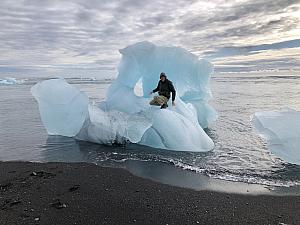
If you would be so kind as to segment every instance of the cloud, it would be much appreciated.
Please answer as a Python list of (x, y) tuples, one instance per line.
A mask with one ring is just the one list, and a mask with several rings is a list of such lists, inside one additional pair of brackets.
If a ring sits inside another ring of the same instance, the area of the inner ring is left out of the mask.
[[(179, 0), (175, 1), (155, 0), (147, 0), (143, 1), (135, 0), (75, 0), (71, 1), (63, 0), (45, 0), (41, 1), (31, 0), (2, 0), (0, 11), (0, 61), (4, 63), (7, 68), (20, 68), (27, 65), (31, 66), (30, 71), (34, 70), (35, 64), (38, 71), (42, 71), (40, 65), (56, 68), (62, 72), (67, 68), (77, 68), (81, 65), (83, 69), (92, 68), (115, 68), (120, 56), (117, 50), (139, 41), (149, 40), (159, 44), (178, 45), (188, 49), (198, 55), (213, 58), (256, 54), (255, 51), (268, 51), (283, 45), (287, 48), (293, 48), (292, 43), (299, 37), (300, 1), (292, 0), (286, 1), (278, 0), (254, 1), (216, 0), (212, 1), (196, 0)], [(0, 76), (6, 72), (3, 66), (0, 70)], [(264, 67), (265, 65), (262, 61), (258, 61), (258, 66)]]
[(299, 69), (299, 61), (298, 61), (293, 58), (285, 58), (284, 60), (280, 59), (269, 59), (253, 60), (245, 62), (237, 62), (223, 63), (216, 66), (215, 67), (215, 71), (218, 72), (222, 71), (221, 72), (225, 71), (230, 72), (239, 72), (245, 70), (251, 71), (266, 70), (274, 70), (279, 68), (285, 70), (289, 70), (293, 68), (295, 68)]
[[(227, 4), (226, 6), (218, 5), (210, 11), (203, 13), (198, 13), (202, 10), (196, 11), (192, 11), (192, 13), (185, 15), (181, 24), (180, 23), (181, 28), (187, 31), (195, 31), (209, 27), (212, 25), (224, 24), (230, 22), (248, 22), (253, 22), (253, 19), (258, 22), (260, 20), (259, 16), (278, 15), (276, 14), (284, 13), (286, 9), (300, 2), (299, 0), (284, 1), (280, 0), (275, 0), (271, 1), (270, 0), (266, 1), (250, 1), (242, 2), (235, 4), (230, 1), (233, 4)], [(291, 9), (297, 11), (300, 9), (297, 7)]]
[(300, 20), (299, 18), (288, 17), (284, 17), (276, 20), (265, 21), (252, 23), (252, 24), (243, 25), (232, 28), (227, 29), (222, 32), (219, 32), (214, 34), (210, 34), (206, 36), (206, 39), (211, 39), (236, 37), (240, 38), (243, 37), (247, 37), (251, 36), (269, 34), (274, 31), (279, 32), (289, 31), (290, 30), (295, 29), (298, 27)]
[(261, 51), (277, 49), (296, 48), (300, 47), (300, 39), (296, 39), (292, 40), (280, 42), (269, 44), (254, 45), (246, 46), (234, 47), (236, 46), (225, 47), (221, 48), (216, 51), (212, 51), (206, 52), (203, 54), (208, 58), (215, 58), (231, 56), (239, 55), (243, 55), (256, 54), (260, 52)]

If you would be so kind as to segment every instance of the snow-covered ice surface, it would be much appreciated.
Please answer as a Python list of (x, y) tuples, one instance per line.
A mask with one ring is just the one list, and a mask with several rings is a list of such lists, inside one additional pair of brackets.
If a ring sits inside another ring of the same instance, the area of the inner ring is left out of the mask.
[(287, 162), (300, 165), (300, 112), (290, 109), (284, 109), (280, 111), (276, 111), (256, 112), (253, 116), (252, 123), (256, 130), (261, 136), (267, 140), (270, 151), (280, 158)]
[[(118, 69), (119, 73), (117, 78), (109, 88), (105, 101), (95, 104), (88, 105), (88, 96), (69, 84), (63, 79), (54, 79), (41, 82), (32, 88), (32, 93), (38, 102), (41, 116), (44, 125), (50, 135), (60, 135), (103, 144), (107, 144), (116, 142), (121, 143), (128, 141), (156, 148), (183, 151), (203, 152), (212, 150), (214, 146), (213, 140), (202, 130), (216, 119), (217, 115), (214, 109), (208, 104), (211, 94), (209, 83), (213, 65), (204, 60), (199, 60), (196, 56), (181, 48), (157, 46), (149, 42), (140, 42), (120, 50), (122, 58)], [(150, 91), (156, 88), (160, 72), (165, 72), (174, 85), (177, 92), (176, 107), (169, 106), (165, 111), (156, 106), (150, 106), (149, 102), (153, 96), (149, 96)], [(139, 84), (140, 97), (134, 92)]]
[(22, 84), (26, 81), (23, 79), (18, 79), (10, 77), (5, 77), (7, 78), (0, 78), (0, 85), (11, 85)]

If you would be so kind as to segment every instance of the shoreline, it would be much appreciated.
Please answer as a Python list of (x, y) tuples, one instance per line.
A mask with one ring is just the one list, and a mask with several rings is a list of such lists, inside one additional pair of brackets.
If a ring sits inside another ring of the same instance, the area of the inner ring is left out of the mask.
[(156, 182), (173, 186), (177, 187), (186, 188), (198, 191), (210, 191), (233, 194), (260, 195), (296, 196), (300, 196), (300, 186), (298, 185), (289, 187), (285, 186), (277, 186), (265, 184), (255, 183), (250, 183), (239, 181), (228, 180), (209, 177), (210, 176), (200, 173), (196, 173), (195, 171), (187, 170), (177, 167), (172, 164), (155, 161), (127, 160), (121, 164), (124, 166), (119, 167), (128, 171), (132, 174), (139, 177), (151, 180)]
[(171, 186), (135, 176), (123, 169), (102, 167), (93, 164), (83, 163), (42, 163), (20, 162), (0, 162), (0, 224), (153, 224), (259, 224), (297, 224), (300, 220), (300, 196), (247, 195), (223, 193), (211, 191), (201, 191)]

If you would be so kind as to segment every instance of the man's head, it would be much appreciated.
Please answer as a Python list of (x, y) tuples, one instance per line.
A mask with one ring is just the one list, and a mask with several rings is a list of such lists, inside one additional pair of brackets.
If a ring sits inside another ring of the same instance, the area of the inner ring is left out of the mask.
[(166, 76), (164, 72), (163, 71), (160, 75), (160, 79), (163, 83), (166, 79)]

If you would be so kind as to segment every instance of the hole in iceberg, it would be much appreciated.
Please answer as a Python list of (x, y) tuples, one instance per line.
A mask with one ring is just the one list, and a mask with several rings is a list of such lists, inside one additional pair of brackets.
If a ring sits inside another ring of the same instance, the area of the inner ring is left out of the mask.
[(136, 96), (142, 97), (144, 96), (143, 85), (142, 78), (140, 78), (138, 82), (136, 84), (134, 88), (134, 92)]

